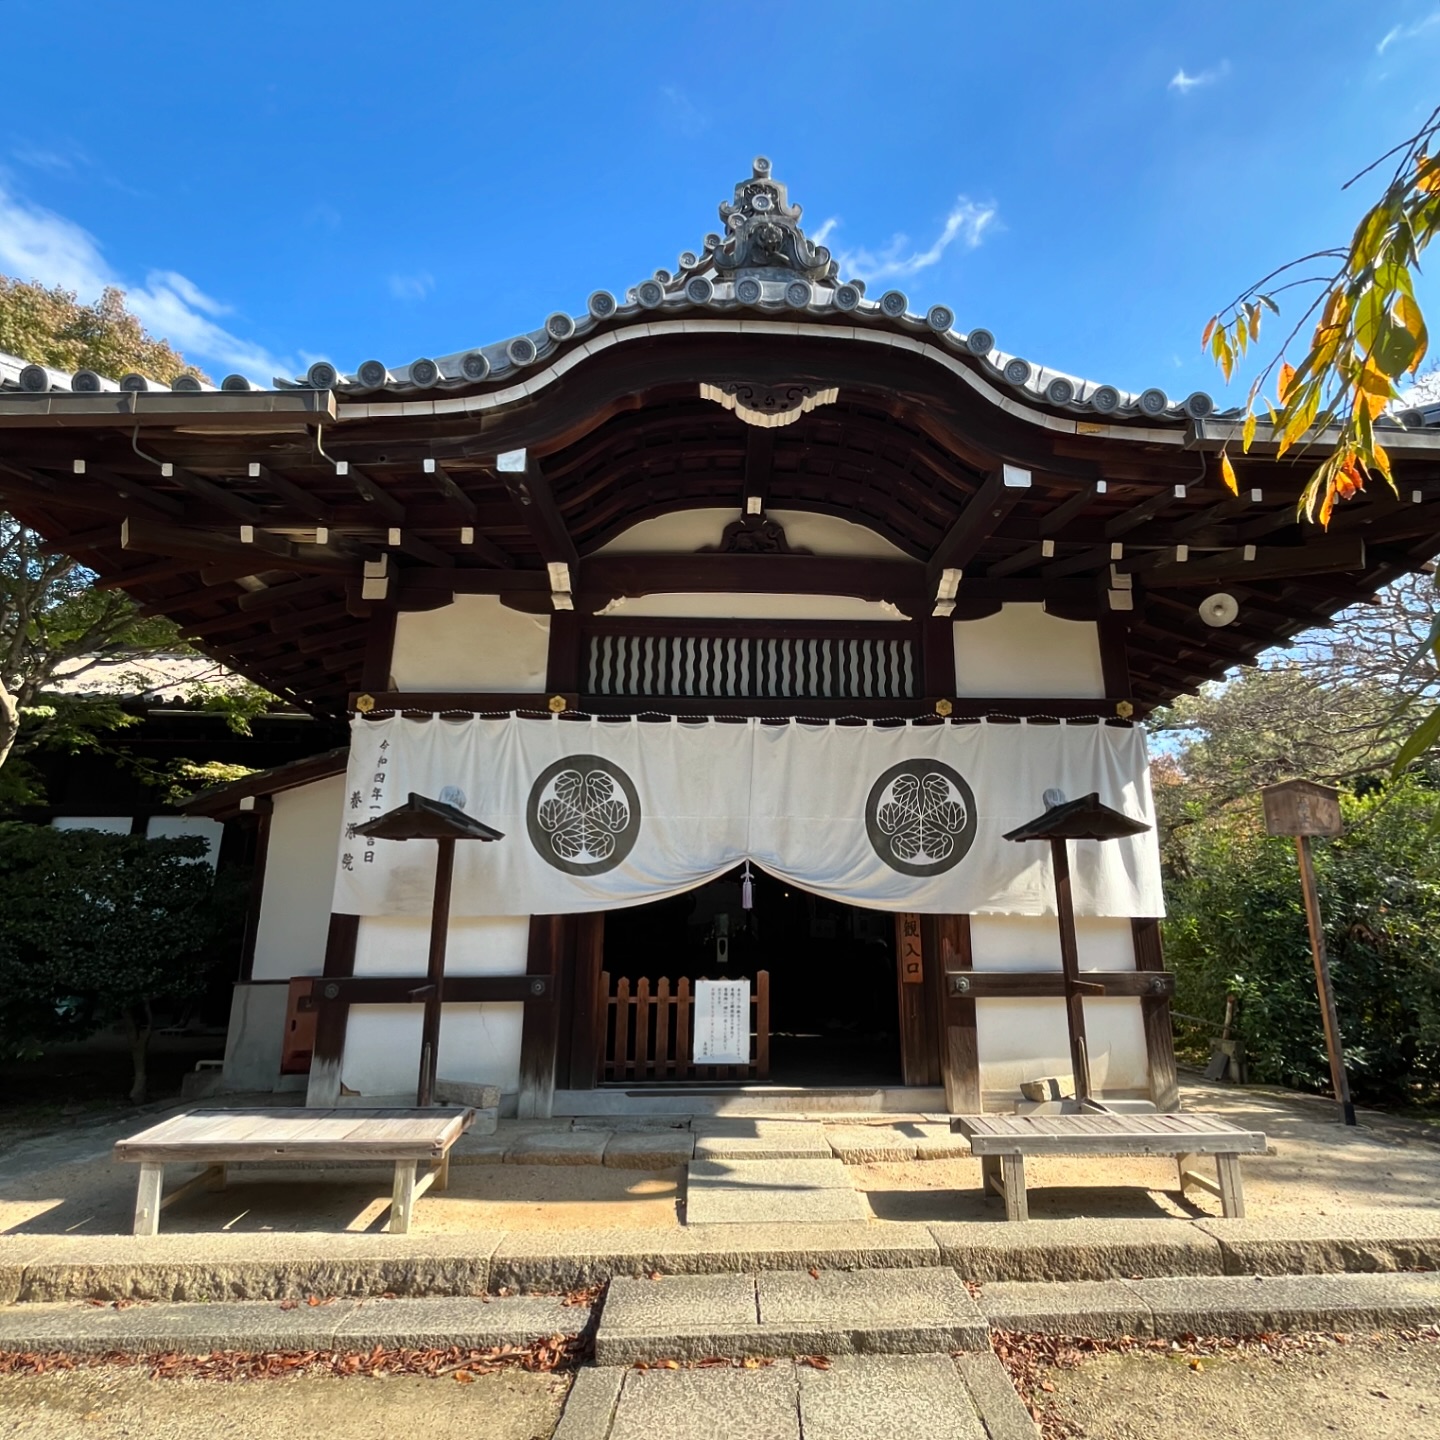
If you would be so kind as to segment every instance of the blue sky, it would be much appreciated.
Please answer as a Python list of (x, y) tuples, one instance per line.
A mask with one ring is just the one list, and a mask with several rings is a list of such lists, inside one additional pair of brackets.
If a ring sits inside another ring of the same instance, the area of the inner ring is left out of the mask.
[[(1440, 1), (1147, 4), (974, 3), (770, 4), (759, 7), (560, 3), (383, 5), (357, 0), (329, 9), (252, 1), (241, 7), (128, 7), (101, 23), (90, 6), (7, 5), (0, 51), (0, 271), (92, 292), (108, 281), (124, 285), (144, 320), (212, 373), (293, 374), (321, 355), (348, 369), (373, 356), (393, 365), (510, 336), (604, 287), (619, 292), (698, 244), (755, 153), (764, 153), (851, 274), (909, 293), (913, 309), (944, 301), (964, 328), (985, 325), (1007, 352), (1129, 388), (1222, 389), (1197, 340), (1208, 314), (1276, 262), (1347, 238), (1366, 200), (1339, 188), (1351, 174), (1413, 129), (1440, 97)], [(1432, 276), (1421, 298), (1440, 301)]]

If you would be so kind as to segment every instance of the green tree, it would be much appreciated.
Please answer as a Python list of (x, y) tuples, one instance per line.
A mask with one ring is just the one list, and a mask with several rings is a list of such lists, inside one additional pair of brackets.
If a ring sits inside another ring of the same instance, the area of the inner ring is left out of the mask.
[[(144, 617), (124, 592), (95, 590), (92, 571), (59, 552), (16, 518), (0, 510), (0, 767), (29, 751), (47, 746), (73, 749), (99, 746), (104, 736), (133, 722), (117, 703), (98, 698), (67, 699), (46, 693), (60, 671), (74, 679), (95, 665), (126, 655), (184, 648), (171, 621)], [(82, 304), (74, 293), (0, 276), (0, 350), (32, 362), (70, 371), (85, 367), (113, 377), (134, 370), (168, 382), (181, 373), (201, 375), (166, 342), (149, 335), (125, 306), (123, 292), (108, 288), (94, 304)], [(241, 692), (209, 690), (200, 701), (225, 710), (238, 729), (265, 706), (266, 693), (251, 686)], [(13, 804), (33, 797), (32, 776), (13, 770), (0, 781), (0, 800)]]
[[(1348, 245), (1324, 249), (1285, 264), (1247, 288), (1206, 324), (1202, 339), (1229, 381), (1237, 364), (1260, 339), (1264, 312), (1282, 313), (1278, 296), (1297, 291), (1309, 300), (1280, 347), (1253, 382), (1247, 400), (1243, 444), (1248, 452), (1257, 432), (1257, 401), (1265, 406), (1270, 433), (1280, 456), (1299, 444), (1313, 445), (1320, 457), (1300, 500), (1307, 516), (1327, 525), (1335, 504), (1363, 490), (1375, 474), (1394, 486), (1389, 459), (1374, 425), (1398, 398), (1402, 378), (1417, 375), (1428, 350), (1428, 331), (1413, 285), (1422, 254), (1440, 228), (1440, 155), (1430, 153), (1440, 135), (1439, 106), (1418, 130), (1346, 183), (1347, 190), (1392, 160), (1395, 166), (1381, 195), (1361, 217)], [(1229, 457), (1222, 452), (1222, 474), (1233, 493), (1238, 487)], [(1309, 330), (1308, 346), (1294, 365), (1287, 352)], [(1276, 384), (1276, 403), (1261, 395), (1272, 375)]]
[(133, 1072), (130, 1098), (137, 1103), (145, 1099), (148, 1046), (158, 1005), (195, 999), (234, 933), (243, 904), (243, 885), (233, 872), (216, 877), (204, 859), (204, 842), (197, 838), (155, 840), (83, 830), (61, 830), (12, 822), (0, 824), (0, 948), (1, 1037), (10, 1053), (34, 1053), (47, 1042), (84, 1037), (112, 1024), (124, 1024), (130, 1038)]

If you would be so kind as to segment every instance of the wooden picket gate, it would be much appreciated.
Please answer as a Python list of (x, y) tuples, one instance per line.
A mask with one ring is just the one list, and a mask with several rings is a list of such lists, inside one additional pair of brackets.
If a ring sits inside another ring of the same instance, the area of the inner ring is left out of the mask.
[(652, 985), (647, 977), (633, 982), (622, 976), (612, 986), (609, 972), (601, 972), (598, 1020), (602, 1041), (601, 1081), (766, 1079), (769, 1075), (769, 974), (760, 970), (751, 989), (750, 1063), (746, 1065), (697, 1064), (693, 1058), (694, 998), (689, 977), (680, 977), (672, 990), (669, 978), (660, 978)]

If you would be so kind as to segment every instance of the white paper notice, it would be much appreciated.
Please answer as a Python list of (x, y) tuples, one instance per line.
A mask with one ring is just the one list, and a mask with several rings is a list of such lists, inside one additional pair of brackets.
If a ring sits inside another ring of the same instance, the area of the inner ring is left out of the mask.
[(694, 989), (694, 1035), (693, 1056), (696, 1063), (748, 1065), (750, 1059), (750, 983), (748, 979), (717, 981), (696, 979)]

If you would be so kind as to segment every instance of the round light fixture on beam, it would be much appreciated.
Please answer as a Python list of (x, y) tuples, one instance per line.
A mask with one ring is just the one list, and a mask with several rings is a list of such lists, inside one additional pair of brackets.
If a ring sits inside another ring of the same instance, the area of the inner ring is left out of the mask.
[(1204, 599), (1198, 608), (1199, 614), (1204, 623), (1215, 628), (1227, 626), (1235, 621), (1239, 613), (1239, 606), (1234, 596), (1224, 592), (1217, 592)]

